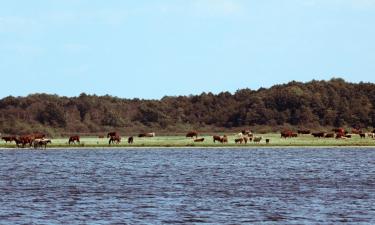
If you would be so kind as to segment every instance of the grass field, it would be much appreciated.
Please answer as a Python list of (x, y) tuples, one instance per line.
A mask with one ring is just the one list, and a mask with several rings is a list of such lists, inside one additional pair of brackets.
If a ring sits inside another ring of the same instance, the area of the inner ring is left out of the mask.
[[(81, 143), (69, 145), (68, 142), (68, 138), (60, 138), (52, 139), (52, 144), (49, 144), (48, 147), (93, 147), (261, 147), (268, 146), (273, 147), (312, 146), (375, 146), (375, 139), (369, 138), (362, 139), (357, 135), (353, 135), (352, 139), (339, 140), (332, 138), (315, 138), (310, 135), (302, 135), (296, 138), (287, 138), (289, 139), (280, 138), (280, 134), (272, 133), (269, 134), (255, 135), (264, 137), (260, 143), (249, 142), (246, 144), (235, 144), (233, 139), (238, 138), (234, 135), (228, 135), (229, 144), (213, 143), (212, 136), (200, 136), (205, 138), (205, 142), (197, 143), (192, 140), (194, 139), (186, 138), (183, 136), (158, 136), (150, 138), (142, 138), (134, 137), (134, 142), (131, 146), (127, 142), (127, 137), (123, 137), (121, 143), (109, 145), (107, 138), (101, 139), (94, 137), (81, 137)], [(16, 147), (15, 143), (6, 143), (1, 140), (0, 144), (0, 148), (14, 148)], [(270, 143), (266, 145), (265, 140), (266, 138), (270, 139)]]

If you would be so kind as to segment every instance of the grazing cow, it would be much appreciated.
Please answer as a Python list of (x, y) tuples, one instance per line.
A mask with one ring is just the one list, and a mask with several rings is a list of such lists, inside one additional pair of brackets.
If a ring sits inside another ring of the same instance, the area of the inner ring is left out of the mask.
[(321, 138), (325, 136), (325, 132), (317, 132), (310, 134), (314, 137)]
[(259, 143), (262, 139), (262, 137), (254, 137), (254, 140), (253, 140), (255, 143)]
[(130, 136), (128, 139), (128, 144), (133, 144), (134, 140), (133, 136)]
[(21, 141), (22, 145), (22, 147), (24, 147), (28, 144), (31, 148), (34, 139), (35, 139), (33, 135), (22, 135), (24, 136), (20, 136), (19, 139)]
[(155, 137), (155, 133), (153, 132), (151, 133), (142, 133), (137, 136), (139, 137)]
[(270, 143), (270, 139), (266, 139), (266, 144), (269, 144)]
[(191, 131), (187, 133), (186, 136), (186, 137), (193, 138), (193, 137), (198, 138), (198, 132), (196, 131)]
[(309, 134), (312, 132), (309, 130), (301, 129), (296, 131), (298, 132), (296, 133), (301, 134)]
[(247, 144), (248, 140), (248, 138), (247, 137), (243, 137), (245, 144)]
[(43, 146), (45, 150), (46, 148), (48, 143), (52, 143), (50, 139), (46, 139), (42, 138), (43, 139), (35, 139), (33, 142), (33, 146), (35, 149), (39, 148), (43, 148)]
[(109, 141), (109, 145), (114, 143), (119, 144), (121, 141), (121, 137), (119, 136), (111, 136)]
[(327, 133), (327, 135), (326, 133), (324, 137), (327, 138), (334, 138), (335, 134), (333, 133)]
[(194, 139), (194, 142), (204, 142), (204, 138), (196, 138), (198, 139)]
[(281, 134), (281, 138), (286, 138), (284, 139), (289, 138), (293, 137), (293, 132), (288, 130), (284, 130), (286, 131), (282, 131)]
[(373, 133), (367, 133), (367, 136), (373, 138), (375, 137), (375, 134)]
[(367, 134), (363, 133), (358, 134), (360, 135), (360, 138), (365, 138), (367, 136), (365, 135)]
[(76, 135), (72, 136), (70, 136), (68, 142), (69, 146), (71, 143), (76, 144), (76, 142), (80, 143), (80, 136)]
[(119, 136), (120, 135), (116, 132), (110, 132), (107, 134), (107, 138)]
[(3, 139), (1, 140), (4, 140), (7, 144), (7, 142), (11, 142), (10, 143), (15, 140), (16, 137), (14, 136), (5, 136), (1, 138)]
[(215, 135), (214, 137), (213, 135), (213, 142), (215, 143), (217, 141), (221, 142), (221, 139), (223, 139), (219, 136)]
[(293, 133), (292, 132), (291, 137), (298, 137), (298, 134), (297, 133)]
[(245, 141), (244, 140), (241, 136), (241, 138), (235, 139), (235, 143), (238, 144), (238, 143), (241, 144)]

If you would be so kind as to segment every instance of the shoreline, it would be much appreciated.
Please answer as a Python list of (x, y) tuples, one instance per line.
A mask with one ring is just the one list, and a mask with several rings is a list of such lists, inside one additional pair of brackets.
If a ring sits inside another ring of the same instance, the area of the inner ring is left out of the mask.
[(314, 148), (325, 149), (349, 148), (368, 149), (375, 148), (375, 146), (371, 145), (341, 145), (343, 146), (337, 145), (316, 145), (318, 146), (310, 145), (294, 145), (286, 146), (278, 145), (280, 146), (272, 145), (264, 145), (254, 146), (256, 145), (251, 146), (218, 146), (217, 147), (213, 146), (112, 146), (106, 146), (108, 147), (102, 146), (87, 146), (79, 147), (81, 146), (73, 147), (64, 147), (66, 146), (56, 147), (56, 146), (44, 148), (28, 148), (6, 147), (0, 147), (0, 150), (42, 150), (40, 151), (47, 150), (101, 150), (111, 149), (122, 150), (132, 149), (130, 150), (139, 149), (137, 150), (150, 149), (234, 149), (238, 150), (253, 149), (294, 149), (299, 148), (310, 149)]

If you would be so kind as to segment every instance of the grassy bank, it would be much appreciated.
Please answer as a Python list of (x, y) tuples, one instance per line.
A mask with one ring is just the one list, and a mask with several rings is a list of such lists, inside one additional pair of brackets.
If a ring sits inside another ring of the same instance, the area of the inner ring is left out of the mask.
[[(151, 138), (134, 138), (134, 143), (130, 145), (127, 142), (127, 137), (123, 137), (120, 144), (108, 145), (108, 138), (101, 139), (94, 137), (81, 137), (81, 143), (69, 145), (68, 142), (68, 138), (60, 138), (52, 139), (52, 144), (49, 144), (48, 147), (58, 148), (71, 147), (75, 148), (84, 147), (163, 147), (224, 147), (222, 146), (231, 147), (262, 147), (264, 146), (275, 147), (312, 146), (310, 147), (319, 146), (375, 146), (375, 140), (367, 137), (362, 140), (358, 135), (354, 135), (352, 138), (343, 140), (343, 139), (338, 140), (333, 138), (315, 138), (310, 135), (302, 135), (296, 138), (287, 138), (289, 139), (280, 138), (280, 134), (271, 133), (261, 135), (263, 138), (260, 143), (249, 142), (246, 144), (235, 144), (233, 139), (238, 138), (234, 135), (228, 135), (229, 140), (229, 144), (213, 143), (212, 136), (200, 136), (206, 139), (204, 142), (194, 142), (193, 139), (186, 138), (183, 136), (159, 136)], [(15, 143), (6, 143), (2, 140), (0, 143), (0, 148), (16, 148)], [(270, 143), (266, 145), (265, 140), (266, 138), (270, 139)]]

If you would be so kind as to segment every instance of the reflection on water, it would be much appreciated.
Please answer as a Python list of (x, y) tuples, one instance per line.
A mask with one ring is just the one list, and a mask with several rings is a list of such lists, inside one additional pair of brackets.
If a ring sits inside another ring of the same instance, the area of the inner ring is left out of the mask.
[(247, 150), (219, 149), (157, 149), (117, 150), (52, 150), (44, 151), (22, 150), (0, 150), (0, 224), (114, 224), (118, 223), (137, 224), (327, 224), (375, 224), (375, 149), (251, 149)]

